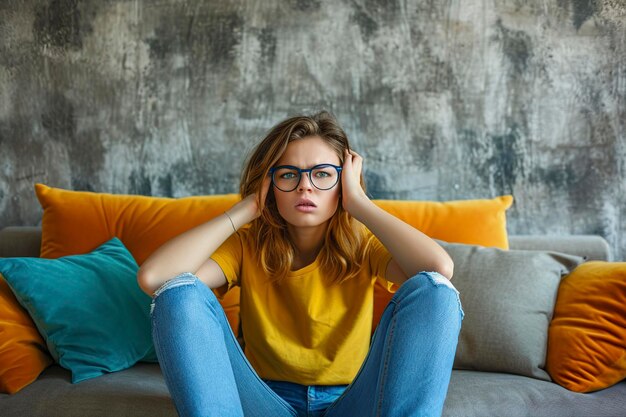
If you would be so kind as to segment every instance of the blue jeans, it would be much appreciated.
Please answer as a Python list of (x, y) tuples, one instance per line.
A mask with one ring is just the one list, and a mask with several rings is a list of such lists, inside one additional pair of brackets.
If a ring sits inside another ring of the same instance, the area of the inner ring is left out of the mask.
[(153, 340), (163, 375), (179, 416), (262, 417), (298, 417), (441, 416), (448, 387), (459, 334), (464, 314), (457, 291), (446, 278), (435, 272), (422, 272), (402, 284), (387, 306), (373, 336), (367, 356), (351, 384), (335, 386), (307, 386), (286, 382), (262, 380), (251, 366), (239, 344), (214, 293), (193, 274), (184, 273), (164, 283), (154, 294), (151, 309)]

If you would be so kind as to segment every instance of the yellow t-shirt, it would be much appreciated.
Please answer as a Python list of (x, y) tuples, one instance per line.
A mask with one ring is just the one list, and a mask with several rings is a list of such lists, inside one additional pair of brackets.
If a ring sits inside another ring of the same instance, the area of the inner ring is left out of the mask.
[(335, 385), (351, 383), (363, 363), (369, 349), (373, 312), (373, 284), (379, 279), (388, 284), (384, 277), (391, 254), (371, 232), (367, 231), (366, 241), (371, 238), (362, 271), (358, 276), (339, 284), (327, 285), (321, 274), (317, 258), (312, 264), (291, 272), (282, 285), (271, 284), (253, 255), (249, 229), (244, 228), (235, 233), (221, 245), (211, 257), (222, 269), (228, 282), (229, 289), (236, 285), (241, 286), (240, 315), (245, 344), (245, 355), (260, 377), (264, 379), (293, 382), (304, 385)]

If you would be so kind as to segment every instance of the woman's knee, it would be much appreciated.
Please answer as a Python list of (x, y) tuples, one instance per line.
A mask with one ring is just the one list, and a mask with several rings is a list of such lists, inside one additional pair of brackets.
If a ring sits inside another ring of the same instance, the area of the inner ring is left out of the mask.
[[(448, 311), (460, 313), (461, 321), (464, 315), (458, 290), (454, 286), (451, 281), (441, 274), (435, 271), (423, 271), (405, 281), (396, 293), (400, 299), (414, 300), (416, 304), (426, 306), (432, 313), (434, 308), (442, 312)], [(428, 299), (427, 303), (423, 302)]]
[[(209, 302), (211, 305), (220, 304), (215, 295), (196, 275), (189, 272), (185, 272), (163, 283), (155, 292), (152, 299), (151, 308), (151, 315), (154, 310), (156, 304), (163, 304), (164, 299), (171, 299), (178, 304), (183, 304), (187, 306), (195, 300), (202, 303)], [(185, 302), (181, 303), (184, 298)]]

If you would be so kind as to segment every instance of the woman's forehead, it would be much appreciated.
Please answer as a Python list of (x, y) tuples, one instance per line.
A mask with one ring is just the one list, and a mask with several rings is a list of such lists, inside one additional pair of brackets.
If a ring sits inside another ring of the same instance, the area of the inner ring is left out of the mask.
[(295, 140), (289, 143), (286, 150), (278, 160), (277, 165), (292, 165), (304, 168), (308, 168), (316, 165), (325, 163), (340, 164), (340, 160), (335, 149), (319, 137), (308, 137)]

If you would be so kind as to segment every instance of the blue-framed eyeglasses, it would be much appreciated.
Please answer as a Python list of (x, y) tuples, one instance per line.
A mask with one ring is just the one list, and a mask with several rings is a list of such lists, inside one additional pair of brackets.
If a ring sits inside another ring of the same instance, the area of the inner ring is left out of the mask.
[(342, 167), (330, 164), (320, 164), (308, 169), (303, 169), (290, 165), (286, 165), (270, 168), (270, 172), (273, 185), (283, 192), (290, 192), (296, 189), (301, 181), (302, 173), (308, 173), (309, 179), (312, 185), (319, 190), (328, 190), (332, 188), (338, 183)]

